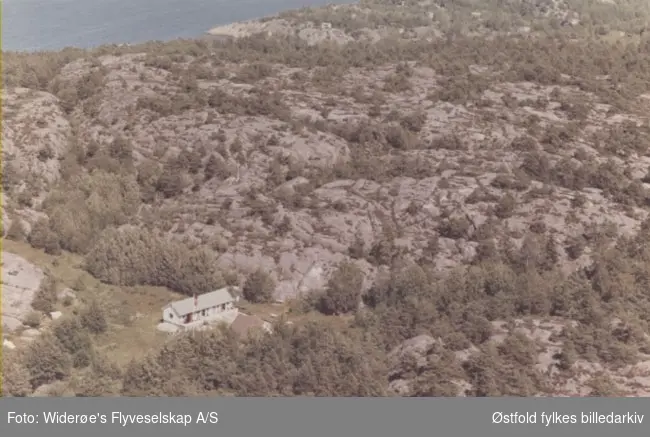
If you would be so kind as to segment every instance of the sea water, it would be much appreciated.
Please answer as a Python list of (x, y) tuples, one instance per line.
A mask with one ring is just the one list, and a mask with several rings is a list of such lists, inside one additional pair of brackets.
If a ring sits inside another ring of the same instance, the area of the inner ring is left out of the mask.
[(87, 48), (107, 44), (135, 43), (153, 40), (166, 40), (197, 37), (216, 26), (276, 14), (285, 10), (336, 3), (353, 3), (350, 0), (152, 0), (2, 0), (2, 50), (36, 51), (61, 49), (65, 47), (78, 47)]

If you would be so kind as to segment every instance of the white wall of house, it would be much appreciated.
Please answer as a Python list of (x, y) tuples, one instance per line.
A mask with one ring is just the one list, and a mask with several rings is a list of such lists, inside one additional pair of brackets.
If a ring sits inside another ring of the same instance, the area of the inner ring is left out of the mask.
[(214, 317), (218, 317), (222, 313), (234, 310), (234, 306), (232, 302), (230, 302), (225, 304), (200, 310), (194, 313), (192, 318), (193, 320), (202, 321), (213, 319)]
[(163, 321), (173, 324), (182, 324), (183, 321), (175, 312), (171, 307), (166, 307), (163, 311)]
[(238, 310), (232, 301), (221, 305), (198, 310), (192, 313), (191, 322), (187, 325), (186, 320), (187, 315), (180, 315), (176, 313), (170, 305), (163, 309), (163, 321), (177, 326), (186, 327), (191, 327), (218, 320)]

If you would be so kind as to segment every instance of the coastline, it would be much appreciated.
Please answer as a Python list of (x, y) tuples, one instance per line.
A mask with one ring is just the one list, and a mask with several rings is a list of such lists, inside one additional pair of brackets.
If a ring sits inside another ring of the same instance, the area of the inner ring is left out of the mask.
[[(350, 14), (353, 19), (359, 9), (358, 2), (350, 0), (344, 3), (329, 3), (321, 6), (307, 7), (300, 9), (290, 9), (274, 14), (259, 18), (215, 26), (204, 33), (204, 37), (210, 39), (236, 39), (243, 38), (258, 34), (264, 34), (269, 37), (274, 36), (286, 37), (292, 35), (297, 37), (311, 45), (329, 41), (339, 44), (343, 44), (358, 40), (376, 41), (382, 38), (391, 29), (360, 29), (355, 34), (347, 31), (343, 28), (333, 25), (328, 18), (334, 23), (338, 17), (336, 13)], [(321, 13), (315, 14), (314, 9)]]
[(275, 14), (264, 17), (242, 21), (238, 21), (222, 25), (216, 26), (208, 30), (205, 34), (212, 37), (241, 38), (260, 33), (266, 33), (269, 35), (286, 33), (296, 28), (296, 26), (285, 19), (281, 18), (279, 14)]
[[(262, 19), (257, 19), (253, 20), (250, 20), (230, 23), (228, 24), (216, 26), (205, 32), (205, 35), (216, 37), (227, 37), (238, 38), (247, 36), (253, 33), (264, 32), (264, 24), (260, 20)], [(276, 17), (268, 17), (272, 19)]]
[[(99, 47), (120, 44), (138, 45), (153, 41), (165, 42), (181, 39), (201, 39), (213, 29), (220, 29), (219, 32), (237, 36), (249, 33), (230, 28), (235, 23), (255, 23), (268, 17), (277, 17), (287, 11), (299, 10), (303, 8), (318, 8), (333, 3), (350, 3), (354, 0), (252, 0), (245, 2), (234, 2), (199, 0), (182, 1), (178, 0), (161, 0), (157, 8), (152, 9), (149, 3), (138, 0), (133, 1), (117, 0), (113, 5), (103, 4), (101, 8), (76, 0), (68, 2), (64, 5), (55, 5), (45, 0), (32, 0), (33, 7), (28, 7), (21, 1), (4, 6), (5, 26), (3, 30), (3, 52), (21, 52), (28, 53), (60, 51), (68, 47), (91, 50)], [(69, 16), (82, 15), (83, 20), (79, 20), (70, 28)]]
[[(300, 11), (302, 8), (285, 9), (277, 13), (253, 19), (233, 22), (227, 24), (214, 26), (205, 32), (204, 35), (215, 37), (221, 37), (240, 38), (260, 33), (266, 33), (270, 36), (280, 34), (289, 34), (306, 29), (316, 30), (311, 24), (306, 21), (298, 25), (294, 20), (283, 18), (282, 14)], [(305, 6), (304, 9), (324, 9), (331, 8), (335, 10), (339, 8), (346, 8), (355, 6), (359, 3), (353, 0), (349, 0), (341, 3), (333, 2), (311, 6)], [(317, 30), (330, 30), (328, 28)]]

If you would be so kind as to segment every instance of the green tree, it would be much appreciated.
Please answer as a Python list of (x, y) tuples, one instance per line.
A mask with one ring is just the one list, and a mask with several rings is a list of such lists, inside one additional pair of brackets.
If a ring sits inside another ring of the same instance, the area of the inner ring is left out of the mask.
[(34, 296), (31, 305), (36, 311), (40, 311), (47, 314), (54, 311), (54, 307), (57, 301), (57, 295), (56, 282), (50, 278), (46, 277), (37, 291)]
[(59, 380), (63, 380), (70, 375), (71, 365), (71, 360), (58, 340), (51, 333), (45, 333), (29, 344), (25, 352), (25, 367), (28, 371), (31, 377), (30, 382), (33, 388)]
[(97, 278), (108, 283), (127, 286), (141, 285), (164, 286), (183, 294), (203, 293), (211, 291), (224, 285), (223, 277), (216, 267), (216, 261), (213, 253), (203, 248), (192, 248), (184, 243), (166, 238), (145, 230), (133, 228), (124, 228), (120, 229), (109, 229), (102, 233), (85, 260), (85, 269)]
[(243, 287), (242, 292), (244, 298), (250, 302), (255, 303), (267, 303), (272, 301), (276, 285), (272, 277), (267, 273), (260, 269), (249, 275)]
[(362, 290), (364, 276), (363, 273), (356, 264), (348, 262), (343, 262), (338, 267), (329, 280), (327, 286), (320, 299), (318, 305), (318, 309), (325, 314), (341, 314), (355, 311), (359, 306)]
[(63, 319), (56, 322), (53, 327), (52, 332), (61, 345), (69, 354), (73, 355), (81, 351), (89, 351), (92, 347), (92, 341), (89, 336), (87, 331), (82, 326), (77, 317)]
[(5, 352), (3, 358), (1, 391), (2, 396), (24, 397), (30, 394), (32, 389), (30, 381), (31, 377), (27, 369), (17, 356), (13, 354), (9, 354)]
[(106, 332), (108, 325), (104, 309), (100, 305), (97, 300), (93, 300), (87, 307), (82, 310), (79, 316), (81, 325), (90, 332), (94, 334), (100, 334)]

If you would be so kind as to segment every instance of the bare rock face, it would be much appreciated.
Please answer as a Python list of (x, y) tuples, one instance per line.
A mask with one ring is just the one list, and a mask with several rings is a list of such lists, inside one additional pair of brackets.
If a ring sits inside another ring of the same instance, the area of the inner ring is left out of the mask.
[(4, 118), (5, 122), (2, 137), (3, 148), (2, 153), (6, 163), (11, 163), (16, 171), (28, 174), (40, 175), (46, 182), (51, 182), (59, 177), (59, 160), (68, 145), (68, 137), (70, 133), (70, 125), (63, 112), (56, 97), (48, 93), (21, 88), (17, 88), (5, 93), (3, 104)]
[(57, 397), (68, 396), (71, 394), (66, 389), (66, 384), (61, 381), (57, 381), (52, 383), (39, 386), (29, 397)]
[[(441, 338), (436, 339), (429, 335), (420, 335), (406, 340), (392, 350), (388, 355), (389, 371), (389, 391), (393, 394), (399, 396), (423, 396), (421, 389), (423, 384), (428, 386), (428, 380), (432, 371), (436, 374), (442, 369), (451, 369), (460, 365), (473, 353), (478, 350), (473, 346), (466, 350), (454, 352), (455, 358), (449, 361), (449, 354)], [(460, 374), (453, 371), (443, 378), (444, 383), (449, 384), (445, 396), (465, 396), (468, 390), (472, 388), (471, 384)], [(424, 396), (431, 396), (431, 394), (424, 394)]]
[[(567, 240), (606, 219), (627, 235), (648, 215), (644, 208), (630, 207), (627, 213), (598, 191), (587, 187), (580, 193), (557, 182), (550, 193), (542, 194), (544, 183), (515, 171), (523, 164), (518, 139), (527, 132), (522, 126), (533, 110), (527, 102), (548, 101), (548, 110), (535, 110), (534, 114), (549, 125), (569, 121), (556, 107), (561, 106), (552, 95), (555, 87), (495, 81), (482, 97), (490, 108), (431, 100), (430, 104), (414, 103), (413, 96), (429, 96), (432, 83), (445, 77), (428, 67), (413, 68), (410, 93), (383, 92), (384, 97), (396, 113), (408, 114), (420, 105), (427, 116), (414, 140), (407, 133), (389, 142), (386, 137), (400, 122), (383, 122), (385, 114), (367, 116), (373, 107), (367, 98), (342, 98), (377, 91), (363, 85), (385, 82), (395, 67), (376, 69), (350, 68), (330, 91), (315, 89), (308, 80), (292, 78), (295, 69), (275, 65), (273, 75), (250, 83), (216, 77), (197, 80), (197, 87), (206, 93), (223, 92), (234, 105), (264, 106), (253, 98), (252, 88), (273, 89), (293, 120), (304, 120), (305, 126), (288, 127), (284, 111), (257, 110), (243, 118), (235, 108), (199, 106), (172, 112), (141, 109), (126, 117), (140, 101), (165, 101), (183, 94), (166, 70), (149, 65), (141, 54), (125, 54), (69, 63), (57, 77), (74, 88), (78, 79), (96, 71), (97, 62), (102, 65), (103, 83), (96, 88), (97, 112), (92, 117), (80, 110), (69, 115), (82, 144), (93, 140), (105, 147), (119, 134), (132, 144), (134, 161), (159, 167), (182, 150), (198, 152), (205, 167), (210, 157), (219, 161), (218, 176), (192, 184), (184, 173), (182, 194), (143, 207), (133, 221), (142, 225), (153, 217), (168, 217), (155, 223), (174, 235), (218, 250), (220, 267), (245, 275), (258, 268), (271, 272), (278, 284), (276, 298), (285, 300), (324, 286), (336, 264), (350, 257), (351, 249), (371, 264), (362, 267), (369, 282), (378, 268), (389, 265), (392, 256), (414, 260), (425, 258), (441, 270), (472, 260), (477, 255), (478, 239), (506, 237), (516, 246), (523, 244), (521, 236), (536, 224), (553, 234), (553, 247), (566, 245)], [(20, 171), (50, 180), (58, 175), (58, 164), (72, 133), (60, 107), (66, 104), (50, 94), (13, 88), (3, 103), (6, 109), (3, 151)], [(22, 188), (16, 192), (11, 217), (2, 216), (6, 231), (11, 221), (20, 218), (27, 229), (42, 215), (21, 205)], [(351, 152), (376, 143), (383, 143), (375, 171), (360, 171), (371, 162)], [(558, 262), (569, 270), (588, 261), (589, 251), (572, 261), (560, 250)], [(590, 128), (605, 127), (606, 108), (594, 106)], [(248, 35), (250, 24), (236, 24), (217, 34)], [(288, 24), (275, 20), (262, 23), (264, 32), (277, 33)], [(29, 189), (42, 199), (55, 184), (40, 183)], [(565, 158), (551, 148), (538, 156), (560, 161)], [(518, 105), (506, 105), (502, 100), (505, 95), (517, 96)], [(581, 207), (570, 206), (577, 193), (585, 198)], [(636, 179), (647, 164), (637, 159)], [(238, 75), (239, 65), (222, 66)], [(305, 33), (334, 32), (320, 27)], [(486, 67), (473, 66), (474, 71), (487, 73)], [(508, 189), (516, 180), (522, 190)], [(33, 130), (30, 120), (43, 120)], [(497, 206), (501, 218), (494, 219)], [(330, 174), (333, 167), (342, 171)]]
[(395, 394), (402, 396), (410, 395), (411, 389), (412, 367), (418, 369), (426, 366), (428, 353), (442, 342), (428, 335), (419, 335), (419, 336), (406, 340), (391, 351), (388, 358), (390, 367), (389, 380), (390, 380), (389, 389)]
[(22, 326), (22, 321), (27, 314), (32, 310), (31, 303), (34, 295), (39, 288), (44, 278), (44, 272), (39, 268), (30, 263), (26, 260), (12, 253), (3, 252), (2, 257), (2, 317), (3, 329), (11, 332)]
[(395, 366), (408, 355), (412, 356), (419, 359), (424, 357), (430, 349), (441, 342), (428, 335), (420, 335), (405, 341), (392, 350), (389, 356), (389, 358)]
[(14, 343), (9, 340), (5, 339), (3, 341), (3, 348), (9, 349), (10, 350), (14, 350), (16, 347)]

